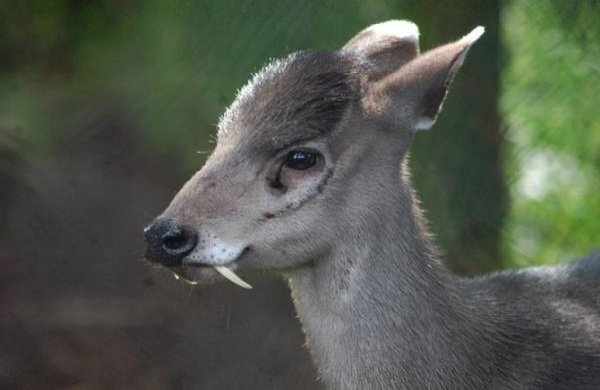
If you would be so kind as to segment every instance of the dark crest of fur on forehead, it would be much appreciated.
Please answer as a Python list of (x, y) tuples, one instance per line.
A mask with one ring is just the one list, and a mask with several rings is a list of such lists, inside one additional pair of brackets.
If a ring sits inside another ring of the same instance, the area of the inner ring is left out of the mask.
[(348, 54), (337, 52), (313, 52), (307, 51), (292, 54), (286, 58), (273, 61), (256, 74), (248, 84), (240, 90), (235, 100), (222, 117), (219, 126), (219, 138), (223, 137), (233, 132), (241, 132), (251, 142), (266, 141), (276, 146), (282, 146), (288, 143), (325, 134), (333, 129), (340, 120), (349, 104), (359, 97), (361, 62)]

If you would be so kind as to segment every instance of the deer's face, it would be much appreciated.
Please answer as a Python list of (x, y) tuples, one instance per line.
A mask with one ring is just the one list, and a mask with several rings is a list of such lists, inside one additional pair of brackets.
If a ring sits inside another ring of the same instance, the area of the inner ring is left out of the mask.
[(217, 146), (205, 164), (180, 191), (158, 221), (149, 227), (146, 234), (149, 242), (149, 257), (170, 266), (194, 279), (210, 277), (215, 266), (223, 266), (233, 270), (239, 268), (255, 268), (281, 270), (297, 267), (319, 258), (328, 251), (331, 239), (326, 232), (337, 230), (335, 197), (328, 187), (339, 185), (338, 161), (344, 153), (342, 144), (334, 142), (353, 119), (352, 108), (359, 102), (362, 72), (361, 63), (351, 55), (336, 53), (298, 53), (270, 64), (245, 87), (220, 121)]
[(418, 62), (418, 54), (416, 25), (406, 22), (387, 22), (362, 31), (340, 51), (320, 53), (300, 52), (268, 65), (243, 88), (221, 119), (216, 147), (203, 168), (186, 183), (162, 215), (145, 230), (149, 259), (163, 264), (193, 280), (210, 279), (218, 272), (244, 285), (231, 271), (239, 269), (289, 270), (310, 265), (327, 255), (342, 232), (353, 234), (345, 222), (362, 197), (382, 180), (378, 165), (397, 168), (407, 149), (414, 130), (432, 124), (445, 92), (452, 65), (468, 46), (455, 43), (448, 64), (430, 66), (428, 61)]

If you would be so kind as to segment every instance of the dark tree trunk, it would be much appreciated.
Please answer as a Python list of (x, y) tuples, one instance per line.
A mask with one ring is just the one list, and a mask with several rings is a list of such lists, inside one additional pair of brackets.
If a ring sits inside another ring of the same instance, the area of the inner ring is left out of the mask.
[(459, 37), (478, 25), (485, 25), (486, 33), (470, 52), (464, 66), (452, 86), (443, 111), (431, 132), (417, 135), (413, 151), (411, 164), (415, 184), (420, 195), (439, 245), (444, 252), (451, 268), (462, 274), (471, 274), (493, 270), (501, 266), (501, 233), (506, 212), (507, 192), (503, 176), (501, 156), (503, 142), (498, 107), (501, 48), (499, 34), (500, 9), (497, 1), (479, 1), (441, 2), (429, 0), (416, 2), (412, 9), (422, 32), (422, 47), (426, 49)]

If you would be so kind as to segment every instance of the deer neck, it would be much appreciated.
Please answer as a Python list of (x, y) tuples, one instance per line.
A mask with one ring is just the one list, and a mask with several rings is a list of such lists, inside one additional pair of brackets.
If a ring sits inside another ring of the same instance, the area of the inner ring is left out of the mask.
[[(315, 261), (313, 266), (294, 271), (289, 277), (292, 296), (305, 333), (309, 347), (324, 382), (333, 388), (409, 388), (417, 384), (411, 378), (434, 381), (445, 379), (471, 367), (465, 347), (465, 336), (474, 342), (480, 332), (457, 281), (438, 260), (424, 228), (408, 183), (398, 183), (395, 191), (377, 191), (381, 194), (389, 194), (360, 207), (351, 199), (353, 218), (340, 231), (340, 235), (327, 255)], [(408, 180), (400, 176), (399, 181)]]

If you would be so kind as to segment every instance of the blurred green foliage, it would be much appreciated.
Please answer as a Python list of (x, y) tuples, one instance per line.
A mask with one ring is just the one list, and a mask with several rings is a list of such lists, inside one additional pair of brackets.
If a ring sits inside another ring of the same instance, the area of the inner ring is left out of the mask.
[(193, 2), (182, 0), (166, 2), (158, 0), (116, 2), (107, 0), (87, 1), (56, 0), (49, 2), (41, 0), (24, 2), (14, 1), (4, 3), (0, 11), (7, 23), (0, 27), (0, 33), (7, 38), (2, 40), (2, 56), (8, 59), (0, 74), (0, 100), (4, 122), (21, 126), (34, 149), (50, 148), (67, 123), (64, 116), (77, 113), (84, 106), (102, 101), (107, 105), (126, 105), (137, 130), (143, 132), (143, 139), (158, 151), (183, 156), (183, 165), (188, 169), (199, 168), (203, 157), (197, 157), (195, 151), (210, 149), (209, 140), (219, 115), (251, 73), (257, 71), (267, 58), (277, 57), (302, 48), (323, 48), (335, 46), (372, 20), (380, 20), (389, 15), (391, 7), (378, 2), (363, 2), (352, 0), (343, 5), (337, 1), (314, 2), (298, 2), (293, 0), (240, 2), (231, 0)]
[(598, 97), (600, 89), (600, 3), (596, 1), (558, 1), (512, 1), (503, 11), (503, 33), (510, 56), (504, 72), (501, 106), (504, 119), (508, 126), (508, 152), (505, 158), (511, 191), (512, 202), (504, 239), (508, 264), (523, 265), (556, 262), (583, 255), (600, 245), (600, 114)]

